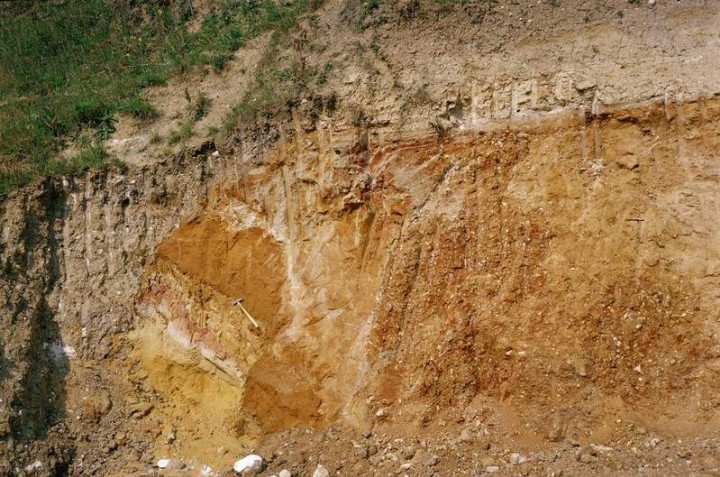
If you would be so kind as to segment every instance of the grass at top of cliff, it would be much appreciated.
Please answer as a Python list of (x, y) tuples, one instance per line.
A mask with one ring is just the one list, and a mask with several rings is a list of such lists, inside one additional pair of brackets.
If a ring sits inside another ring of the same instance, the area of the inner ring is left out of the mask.
[(141, 96), (144, 88), (165, 83), (172, 75), (184, 75), (198, 68), (219, 71), (246, 41), (269, 29), (287, 31), (307, 8), (307, 0), (283, 3), (273, 0), (217, 0), (201, 15), (190, 0), (64, 0), (53, 2), (27, 2), (24, 9), (10, 9), (0, 13), (0, 195), (40, 175), (52, 173), (58, 169), (58, 152), (71, 143), (96, 160), (70, 161), (63, 170), (70, 172), (96, 162), (103, 143), (114, 132), (117, 114), (129, 114), (141, 120), (153, 120), (159, 113)]

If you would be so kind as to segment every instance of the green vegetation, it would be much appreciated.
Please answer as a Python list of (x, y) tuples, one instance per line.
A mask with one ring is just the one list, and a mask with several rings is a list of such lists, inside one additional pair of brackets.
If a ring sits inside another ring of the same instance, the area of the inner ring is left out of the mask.
[[(277, 111), (286, 105), (302, 91), (306, 90), (317, 74), (316, 68), (306, 65), (302, 55), (303, 46), (297, 45), (291, 45), (286, 35), (282, 35), (277, 32), (271, 37), (268, 47), (258, 65), (253, 84), (241, 100), (224, 119), (223, 130), (225, 134), (231, 133), (240, 121), (253, 119), (259, 112)], [(300, 55), (300, 59), (292, 59), (280, 54), (282, 48), (292, 48)]]
[(145, 100), (139, 97), (133, 97), (117, 105), (117, 112), (128, 114), (137, 119), (141, 120), (150, 121), (158, 118), (160, 113), (149, 103)]
[[(159, 113), (141, 97), (144, 88), (164, 84), (172, 75), (185, 74), (200, 66), (220, 71), (239, 47), (249, 39), (269, 29), (287, 32), (306, 9), (307, 0), (298, 0), (288, 4), (271, 0), (218, 0), (215, 8), (202, 19), (198, 18), (190, 0), (65, 0), (29, 3), (25, 10), (12, 9), (0, 14), (0, 195), (38, 175), (72, 172), (108, 163), (102, 143), (115, 131), (116, 114), (128, 114), (140, 120), (153, 120)], [(80, 146), (82, 152), (74, 159), (59, 159), (58, 152), (71, 142)], [(207, 113), (210, 101), (206, 96), (195, 101), (193, 117), (196, 121)], [(189, 133), (185, 126), (177, 134)]]
[(173, 145), (178, 143), (183, 142), (190, 138), (193, 134), (193, 122), (187, 121), (181, 124), (179, 129), (170, 133), (168, 140), (168, 144)]
[(196, 100), (191, 102), (192, 115), (193, 121), (198, 121), (205, 117), (208, 113), (212, 102), (210, 98), (203, 92), (201, 92)]
[(151, 136), (149, 140), (150, 144), (156, 145), (162, 143), (163, 140), (161, 135), (155, 130)]

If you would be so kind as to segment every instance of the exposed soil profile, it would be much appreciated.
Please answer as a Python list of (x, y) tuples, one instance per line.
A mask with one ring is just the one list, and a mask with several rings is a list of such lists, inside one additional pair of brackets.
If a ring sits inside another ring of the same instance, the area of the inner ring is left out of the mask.
[[(443, 422), (464, 423), (468, 412), (496, 422), (498, 429), (527, 445), (573, 440), (599, 442), (613, 438), (627, 418), (655, 432), (682, 436), (706, 432), (717, 417), (716, 318), (718, 174), (712, 152), (718, 144), (719, 103), (713, 100), (682, 104), (653, 104), (609, 112), (592, 120), (573, 114), (476, 133), (379, 145), (369, 160), (339, 168), (323, 129), (279, 147), (270, 161), (237, 184), (222, 185), (202, 215), (177, 229), (158, 248), (156, 265), (150, 267), (153, 282), (140, 300), (140, 310), (152, 303), (170, 326), (182, 326), (190, 346), (211, 348), (210, 360), (236, 360), (240, 428), (259, 435), (302, 427), (323, 428), (339, 422), (360, 429), (372, 426), (421, 434)], [(260, 328), (232, 307), (239, 296)], [(206, 324), (184, 320), (182, 310), (190, 310)], [(229, 338), (213, 326), (235, 327)], [(236, 346), (231, 341), (239, 335), (249, 336)]]
[[(720, 3), (709, 1), (385, 1), (327, 0), (283, 32), (265, 32), (229, 57), (223, 70), (191, 72), (142, 93), (158, 120), (121, 116), (108, 147), (126, 167), (43, 178), (0, 199), (0, 474), (15, 476), (359, 476), (703, 476), (720, 474), (720, 320), (720, 54)], [(233, 471), (234, 463), (259, 454), (263, 470)], [(213, 0), (190, 3), (200, 16), (213, 10)], [(187, 122), (202, 97), (203, 115)]]

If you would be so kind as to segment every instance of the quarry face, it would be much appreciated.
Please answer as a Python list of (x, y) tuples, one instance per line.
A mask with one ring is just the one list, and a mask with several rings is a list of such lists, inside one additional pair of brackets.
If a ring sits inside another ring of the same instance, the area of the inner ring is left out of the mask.
[[(47, 179), (10, 194), (1, 205), (1, 279), (0, 428), (3, 472), (13, 475), (233, 475), (232, 463), (255, 450), (267, 461), (263, 474), (313, 475), (320, 464), (332, 475), (689, 475), (718, 473), (720, 249), (720, 79), (720, 4), (659, 2), (628, 9), (624, 2), (569, 2), (560, 8), (504, 3), (485, 13), (479, 26), (457, 11), (445, 18), (376, 26), (359, 33), (341, 22), (343, 5), (328, 4), (319, 11), (319, 29), (339, 40), (324, 55), (347, 51), (354, 42), (371, 45), (363, 56), (346, 55), (329, 93), (297, 102), (286, 119), (239, 131), (225, 143), (204, 143), (174, 156), (113, 173)], [(182, 461), (182, 467), (157, 469), (160, 458)]]

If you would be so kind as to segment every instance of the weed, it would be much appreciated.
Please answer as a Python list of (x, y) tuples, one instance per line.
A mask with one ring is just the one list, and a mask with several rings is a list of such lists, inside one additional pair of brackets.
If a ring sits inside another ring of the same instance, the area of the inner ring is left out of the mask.
[(192, 119), (196, 122), (200, 120), (205, 117), (208, 113), (212, 104), (212, 100), (208, 97), (206, 93), (202, 92), (198, 96), (197, 100), (192, 103)]
[(211, 56), (209, 62), (215, 72), (219, 72), (223, 70), (228, 62), (233, 56), (230, 54), (217, 54)]
[(156, 131), (154, 131), (149, 140), (150, 144), (156, 145), (162, 143), (163, 139), (161, 135)]
[(182, 123), (179, 129), (170, 133), (168, 140), (168, 145), (174, 145), (178, 143), (183, 142), (190, 138), (193, 134), (193, 126), (192, 122), (187, 121), (187, 122)]
[(288, 57), (278, 56), (281, 38), (278, 34), (273, 34), (267, 48), (259, 62), (253, 83), (242, 99), (223, 120), (223, 132), (227, 134), (231, 133), (239, 122), (252, 118), (260, 111), (273, 109), (277, 110), (293, 96), (293, 90), (297, 92), (302, 85), (297, 81), (301, 78), (304, 82), (305, 77), (298, 77), (291, 67), (284, 67), (288, 62)]
[(327, 77), (332, 70), (334, 69), (335, 65), (331, 61), (327, 61), (324, 66), (321, 72), (317, 75), (316, 80), (316, 84), (320, 85), (324, 85), (327, 81)]
[(57, 156), (45, 162), (34, 163), (26, 162), (0, 161), (0, 196), (6, 195), (8, 191), (26, 184), (36, 177), (46, 175), (72, 174), (96, 167), (103, 168), (116, 166), (116, 161), (111, 161), (104, 147), (98, 142), (82, 149), (80, 153), (72, 157), (66, 158)]
[(105, 140), (116, 130), (115, 125), (117, 121), (113, 116), (111, 108), (104, 104), (95, 104), (83, 101), (76, 104), (76, 112), (77, 122), (81, 125), (87, 126), (95, 130), (98, 138)]
[(74, 156), (70, 158), (54, 158), (48, 162), (44, 172), (51, 175), (58, 174), (68, 174), (83, 171), (93, 167), (103, 166), (108, 155), (105, 149), (102, 145), (93, 145)]
[(379, 59), (385, 63), (389, 63), (387, 57), (382, 49), (379, 44), (374, 41), (370, 44), (370, 49), (374, 52)]
[(401, 9), (401, 13), (403, 18), (408, 21), (414, 20), (417, 14), (420, 9), (420, 4), (419, 0), (411, 0), (404, 5)]
[(432, 99), (427, 89), (426, 85), (423, 85), (408, 96), (407, 96), (400, 109), (400, 116), (399, 120), (401, 124), (404, 124), (414, 109), (432, 104)]
[(138, 87), (141, 88), (157, 86), (163, 86), (167, 84), (168, 79), (167, 75), (161, 72), (157, 71), (144, 71), (138, 78)]
[(159, 118), (159, 113), (155, 107), (142, 98), (136, 97), (135, 98), (131, 98), (117, 105), (116, 109), (118, 112), (128, 114), (137, 119), (145, 121), (153, 120)]
[(380, 72), (375, 66), (370, 58), (366, 54), (365, 48), (361, 42), (357, 41), (353, 45), (358, 58), (359, 62), (363, 69), (370, 74), (374, 76), (379, 74)]
[(349, 23), (354, 25), (356, 29), (363, 30), (367, 28), (385, 23), (388, 20), (381, 14), (377, 15), (377, 11), (381, 11), (386, 0), (346, 0), (341, 11), (341, 17)]
[(415, 91), (409, 98), (410, 101), (413, 106), (418, 106), (430, 104), (432, 101), (429, 93), (426, 86), (422, 86)]

